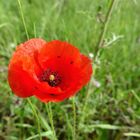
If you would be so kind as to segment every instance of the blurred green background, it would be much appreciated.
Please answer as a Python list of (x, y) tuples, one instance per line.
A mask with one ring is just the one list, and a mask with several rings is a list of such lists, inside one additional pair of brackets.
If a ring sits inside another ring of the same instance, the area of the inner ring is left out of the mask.
[[(106, 47), (104, 47), (101, 55), (96, 64), (96, 72), (89, 85), (85, 87), (74, 97), (76, 109), (76, 140), (140, 140), (140, 0), (116, 0), (116, 2), (105, 37), (105, 41)], [(56, 39), (65, 40), (76, 46), (85, 54), (94, 53), (106, 14), (108, 10), (111, 0), (29, 0), (21, 0), (21, 8), (17, 0), (0, 0), (0, 140), (38, 140), (39, 138), (35, 119), (31, 108), (26, 99), (19, 98), (13, 95), (8, 85), (7, 78), (7, 69), (10, 57), (18, 44), (27, 40), (27, 37), (22, 16), (24, 16), (25, 21), (25, 25), (30, 38), (39, 37), (49, 41)], [(73, 140), (73, 111), (72, 106), (73, 98), (60, 103), (51, 103), (53, 115), (53, 120), (56, 133), (58, 140)], [(48, 112), (48, 106), (33, 97), (31, 99), (37, 109), (40, 116), (41, 132), (42, 132), (43, 140), (53, 140), (52, 132)]]

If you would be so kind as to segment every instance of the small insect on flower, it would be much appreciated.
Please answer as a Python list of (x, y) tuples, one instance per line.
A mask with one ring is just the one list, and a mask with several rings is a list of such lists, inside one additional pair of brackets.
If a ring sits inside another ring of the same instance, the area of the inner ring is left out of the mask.
[(19, 45), (13, 55), (10, 61), (8, 71), (8, 78), (9, 84), (13, 92), (18, 96), (24, 98), (32, 96), (36, 96), (39, 99), (44, 102), (48, 102), (50, 101), (54, 102), (58, 102), (70, 97), (77, 93), (83, 86), (87, 84), (90, 79), (92, 73), (92, 69), (91, 60), (87, 57), (79, 52), (77, 48), (68, 43), (57, 40), (51, 41), (52, 42), (47, 42), (41, 39), (32, 39)]

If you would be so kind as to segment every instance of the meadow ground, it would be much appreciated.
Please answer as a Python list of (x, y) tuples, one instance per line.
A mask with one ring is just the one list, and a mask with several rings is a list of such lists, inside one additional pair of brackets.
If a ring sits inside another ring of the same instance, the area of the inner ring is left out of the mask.
[[(105, 36), (105, 43), (100, 56), (96, 62), (96, 69), (89, 85), (83, 88), (75, 97), (60, 103), (53, 103), (45, 104), (40, 102), (32, 96), (31, 100), (33, 105), (36, 109), (38, 114), (41, 127), (41, 134), (44, 140), (55, 140), (53, 130), (55, 129), (57, 139), (60, 140), (140, 140), (140, 58), (140, 0), (116, 0)], [(108, 11), (111, 0), (57, 0), (21, 0), (21, 6), (17, 0), (0, 0), (0, 140), (39, 140), (38, 129), (33, 112), (27, 100), (19, 98), (13, 95), (8, 85), (7, 78), (7, 67), (12, 53), (15, 49), (16, 45), (27, 40), (27, 32), (28, 34), (29, 38), (40, 37), (48, 41), (56, 39), (65, 40), (76, 46), (85, 54), (94, 53), (97, 45), (107, 11)], [(54, 129), (52, 126), (52, 114), (53, 118)], [(77, 113), (72, 113), (74, 108)], [(22, 21), (24, 15), (25, 22)], [(24, 28), (26, 25), (27, 31)]]

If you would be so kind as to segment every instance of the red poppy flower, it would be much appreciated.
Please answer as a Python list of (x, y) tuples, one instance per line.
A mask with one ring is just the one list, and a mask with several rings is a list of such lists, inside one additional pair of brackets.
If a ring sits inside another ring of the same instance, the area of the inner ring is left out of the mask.
[(92, 67), (90, 59), (79, 52), (77, 48), (68, 43), (57, 40), (51, 41), (52, 42), (47, 42), (41, 39), (32, 39), (18, 46), (12, 57), (10, 61), (8, 74), (8, 78), (9, 84), (12, 90), (17, 96), (25, 98), (31, 96), (35, 96), (41, 100), (41, 101), (46, 102), (50, 101), (57, 102), (61, 101), (71, 96), (78, 92), (90, 79), (92, 72)]

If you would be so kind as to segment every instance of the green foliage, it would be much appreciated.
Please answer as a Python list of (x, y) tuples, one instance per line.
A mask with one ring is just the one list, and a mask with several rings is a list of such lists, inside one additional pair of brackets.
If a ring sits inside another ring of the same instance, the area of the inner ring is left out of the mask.
[[(140, 25), (140, 3), (136, 0), (117, 0), (113, 14), (111, 17), (105, 38), (105, 46), (102, 50), (100, 58), (97, 62), (95, 74), (90, 83), (89, 86), (83, 88), (75, 97), (76, 113), (76, 140), (135, 140), (140, 139), (140, 86)], [(49, 41), (55, 39), (66, 40), (78, 47), (84, 54), (94, 53), (95, 47), (97, 43), (103, 22), (111, 0), (101, 0), (103, 1), (92, 0), (20, 0), (26, 26), (30, 38), (37, 37), (43, 38)], [(10, 57), (18, 44), (27, 40), (27, 38), (19, 6), (18, 1), (8, 0), (1, 0), (0, 3), (0, 80), (0, 140), (38, 140), (39, 138), (35, 118), (31, 108), (27, 102), (27, 100), (18, 98), (12, 94), (7, 82), (7, 69)], [(73, 109), (72, 98), (61, 103), (52, 103), (53, 120), (57, 137), (60, 140), (72, 140), (73, 136)], [(32, 103), (36, 106), (40, 121), (41, 127), (41, 134), (44, 140), (48, 139), (53, 140), (53, 134), (47, 110), (44, 104), (32, 97)]]

